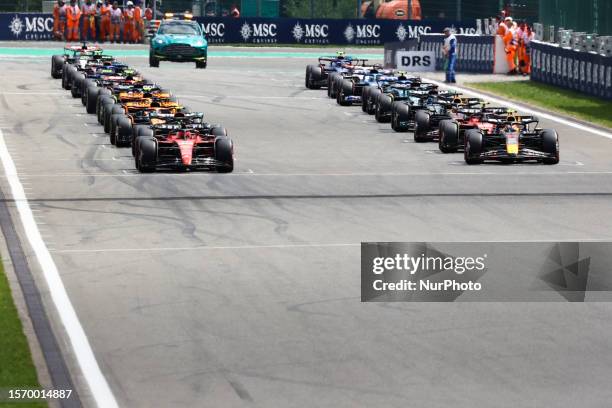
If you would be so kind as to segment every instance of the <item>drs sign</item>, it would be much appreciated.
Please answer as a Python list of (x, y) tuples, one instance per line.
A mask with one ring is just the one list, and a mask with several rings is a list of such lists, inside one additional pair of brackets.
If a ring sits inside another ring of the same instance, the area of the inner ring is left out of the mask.
[(398, 51), (396, 54), (396, 63), (397, 69), (413, 72), (420, 72), (435, 71), (435, 64), (436, 60), (434, 51)]

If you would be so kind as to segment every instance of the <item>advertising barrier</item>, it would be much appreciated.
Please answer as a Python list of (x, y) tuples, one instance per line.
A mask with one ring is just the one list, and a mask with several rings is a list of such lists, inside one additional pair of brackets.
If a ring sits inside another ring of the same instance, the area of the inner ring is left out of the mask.
[(0, 13), (0, 41), (14, 40), (23, 41), (47, 41), (53, 39), (53, 24), (54, 20), (52, 14), (44, 13)]
[[(479, 35), (463, 35), (457, 34), (457, 60), (456, 71), (461, 72), (484, 73), (492, 73), (494, 64), (494, 52), (495, 36)], [(420, 51), (433, 51), (436, 56), (436, 70), (443, 70), (444, 66), (444, 59), (442, 51), (442, 47), (444, 36), (440, 34), (428, 34), (420, 36)]]
[(419, 51), (419, 42), (417, 38), (411, 38), (404, 41), (389, 42), (384, 44), (384, 67), (387, 68), (393, 69), (397, 68), (396, 59), (396, 54), (401, 51)]
[(447, 26), (452, 26), (460, 33), (476, 33), (475, 21), (456, 22), (443, 20), (399, 21), (395, 20), (355, 19), (338, 20), (330, 19), (296, 19), (242, 18), (238, 19), (209, 17), (198, 17), (197, 21), (201, 23), (210, 43), (242, 43), (261, 44), (272, 43), (295, 44), (327, 44), (350, 45), (382, 45), (388, 42), (396, 42), (418, 37), (425, 34), (440, 32)]
[(612, 99), (612, 57), (607, 57), (596, 53), (576, 51), (572, 49), (560, 47), (556, 44), (552, 44), (535, 41), (532, 44), (532, 68), (531, 79), (538, 82), (549, 84), (607, 99)]
[[(276, 43), (289, 44), (304, 44), (371, 45), (382, 45), (387, 42), (405, 41), (426, 34), (441, 32), (447, 26), (454, 27), (459, 34), (474, 34), (476, 30), (476, 20), (458, 22), (446, 20), (434, 20), (408, 21), (365, 19), (303, 19), (281, 18), (243, 18), (213, 17), (198, 17), (194, 19), (199, 22), (211, 44), (272, 44)], [(0, 40), (52, 40), (53, 19), (52, 14), (36, 13), (0, 13)]]
[(435, 55), (433, 51), (398, 51), (396, 54), (396, 68), (402, 70), (413, 72), (431, 72), (435, 71)]

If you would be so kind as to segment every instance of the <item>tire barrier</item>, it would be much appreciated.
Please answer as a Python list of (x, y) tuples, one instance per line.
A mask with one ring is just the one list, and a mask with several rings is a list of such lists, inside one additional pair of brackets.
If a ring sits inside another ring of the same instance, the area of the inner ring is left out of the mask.
[(532, 45), (532, 68), (531, 79), (538, 82), (553, 85), (607, 99), (612, 99), (612, 57), (605, 56), (591, 52), (583, 52), (561, 47), (559, 45), (534, 41)]

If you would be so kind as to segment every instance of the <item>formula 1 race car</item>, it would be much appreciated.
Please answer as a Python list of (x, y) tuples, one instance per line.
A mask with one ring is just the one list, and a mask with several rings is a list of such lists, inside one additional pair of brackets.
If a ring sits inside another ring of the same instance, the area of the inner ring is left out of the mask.
[(64, 65), (65, 63), (69, 64), (73, 64), (82, 58), (87, 59), (96, 54), (102, 54), (102, 49), (95, 45), (88, 45), (86, 42), (81, 45), (69, 45), (65, 46), (62, 55), (53, 55), (51, 62), (51, 78), (58, 79), (62, 78)]
[(159, 108), (176, 109), (184, 108), (178, 102), (176, 98), (172, 96), (170, 92), (146, 81), (140, 81), (137, 83), (128, 83), (120, 82), (112, 84), (109, 88), (98, 88), (96, 112), (98, 117), (98, 121), (104, 128), (105, 132), (112, 136), (113, 125), (117, 123), (118, 117), (113, 118), (113, 115), (126, 114), (143, 110), (155, 110)]
[(135, 154), (135, 166), (141, 173), (152, 172), (159, 169), (194, 170), (200, 169), (215, 170), (221, 173), (233, 172), (234, 163), (233, 152), (234, 148), (232, 140), (227, 136), (227, 132), (224, 128), (203, 123), (198, 125), (188, 125), (176, 122), (153, 126), (149, 129), (139, 128), (136, 140), (137, 146)]
[[(410, 80), (404, 73), (400, 73), (394, 74), (392, 70), (384, 70), (377, 66), (357, 69), (350, 73), (343, 74), (341, 78), (336, 75), (332, 88), (335, 90), (337, 103), (342, 106), (349, 106), (353, 104), (361, 104), (363, 110), (363, 97), (368, 96), (371, 89), (381, 89), (386, 85), (393, 83), (399, 83)], [(415, 78), (410, 78), (411, 82)]]
[(465, 135), (468, 129), (479, 129), (486, 133), (490, 131), (494, 128), (494, 124), (486, 120), (488, 119), (503, 116), (504, 118), (515, 111), (505, 107), (463, 107), (451, 112), (451, 119), (447, 119), (440, 121), (438, 129), (438, 140), (439, 148), (442, 153), (452, 153), (463, 150), (465, 143)]
[(466, 163), (472, 165), (492, 160), (508, 163), (531, 161), (535, 161), (547, 164), (557, 164), (559, 160), (559, 139), (556, 130), (538, 128), (538, 119), (532, 116), (510, 115), (503, 119), (490, 118), (486, 120), (494, 126), (491, 130), (481, 129), (471, 129), (466, 132), (465, 139), (464, 158)]
[[(127, 102), (122, 102), (124, 113), (115, 113), (110, 116), (110, 124), (109, 128), (110, 142), (118, 147), (126, 146), (130, 146), (134, 137), (134, 127), (137, 125), (147, 125), (157, 122), (153, 119), (156, 114), (175, 115), (179, 112), (183, 114), (188, 113), (188, 109), (180, 104), (176, 101), (167, 99), (161, 99), (146, 98)], [(157, 123), (162, 123), (158, 119)]]
[[(328, 87), (328, 96), (330, 96), (330, 92), (329, 88), (331, 84), (330, 81), (330, 74), (335, 73), (348, 72), (359, 66), (365, 66), (368, 60), (355, 58), (351, 56), (345, 56), (343, 52), (337, 52), (336, 56), (323, 56), (318, 58), (318, 64), (311, 64), (306, 67), (305, 82), (305, 86), (309, 89), (319, 89), (322, 87)], [(335, 94), (331, 97), (335, 98)]]
[(486, 103), (481, 98), (463, 98), (458, 95), (446, 94), (448, 95), (438, 95), (435, 102), (426, 104), (423, 108), (415, 113), (415, 119), (414, 138), (415, 142), (437, 141), (439, 136), (439, 123), (443, 120), (452, 119), (457, 110), (463, 108), (477, 107), (482, 108)]
[(414, 80), (400, 81), (386, 85), (379, 91), (375, 89), (371, 90), (368, 95), (372, 101), (373, 105), (375, 119), (381, 123), (389, 122), (392, 118), (393, 108), (396, 103), (405, 104), (408, 106), (422, 106), (424, 99), (432, 95), (437, 95), (446, 94), (450, 91), (439, 91), (437, 85), (421, 82), (420, 77)]

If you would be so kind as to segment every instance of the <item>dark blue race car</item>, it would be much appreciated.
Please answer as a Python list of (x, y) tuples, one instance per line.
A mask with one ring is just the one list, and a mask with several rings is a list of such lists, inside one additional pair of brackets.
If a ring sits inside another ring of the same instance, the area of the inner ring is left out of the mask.
[(318, 59), (318, 64), (311, 64), (306, 67), (305, 82), (305, 86), (309, 89), (319, 89), (322, 87), (330, 87), (329, 74), (337, 72), (348, 72), (360, 66), (365, 66), (367, 60), (344, 55), (344, 52), (339, 52), (334, 56), (323, 56)]

